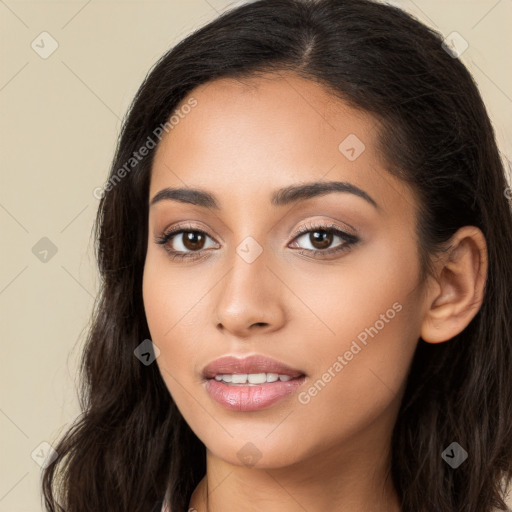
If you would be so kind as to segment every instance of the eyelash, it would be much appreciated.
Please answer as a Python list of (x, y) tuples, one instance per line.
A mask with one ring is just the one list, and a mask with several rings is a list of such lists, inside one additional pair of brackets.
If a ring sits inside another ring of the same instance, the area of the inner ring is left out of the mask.
[[(345, 232), (341, 230), (334, 225), (318, 224), (310, 224), (302, 227), (293, 237), (293, 241), (305, 234), (316, 231), (321, 231), (338, 236), (346, 242), (333, 248), (323, 250), (299, 249), (299, 254), (310, 253), (314, 253), (313, 257), (320, 253), (323, 257), (345, 252), (352, 246), (359, 242), (359, 238), (354, 235)], [(206, 232), (191, 225), (179, 225), (155, 238), (155, 243), (162, 245), (168, 253), (172, 260), (184, 260), (190, 258), (198, 259), (198, 254), (208, 249), (204, 249), (197, 251), (183, 252), (170, 249), (167, 244), (173, 238), (177, 235), (188, 232), (198, 233), (210, 237)]]

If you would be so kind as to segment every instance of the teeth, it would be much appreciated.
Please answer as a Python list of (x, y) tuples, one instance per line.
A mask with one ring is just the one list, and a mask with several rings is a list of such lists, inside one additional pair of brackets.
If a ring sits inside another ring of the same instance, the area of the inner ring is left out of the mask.
[(248, 382), (252, 384), (261, 384), (266, 382), (267, 378), (266, 373), (259, 373), (257, 374), (249, 374), (248, 377)]
[(288, 375), (280, 375), (276, 373), (257, 373), (253, 374), (230, 374), (216, 375), (215, 378), (216, 381), (222, 381), (226, 383), (239, 384), (259, 384), (275, 382), (278, 380), (283, 381), (288, 381), (292, 379), (292, 377)]

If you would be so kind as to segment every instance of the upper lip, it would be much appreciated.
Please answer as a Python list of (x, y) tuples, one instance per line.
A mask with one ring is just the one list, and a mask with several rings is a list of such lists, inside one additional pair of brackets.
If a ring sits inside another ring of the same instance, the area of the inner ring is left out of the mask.
[(301, 370), (294, 369), (287, 365), (274, 359), (261, 355), (253, 355), (243, 358), (231, 356), (225, 356), (215, 360), (207, 365), (203, 370), (203, 376), (208, 379), (213, 378), (217, 375), (228, 374), (275, 373), (282, 375), (287, 375), (291, 377), (299, 377), (305, 375)]

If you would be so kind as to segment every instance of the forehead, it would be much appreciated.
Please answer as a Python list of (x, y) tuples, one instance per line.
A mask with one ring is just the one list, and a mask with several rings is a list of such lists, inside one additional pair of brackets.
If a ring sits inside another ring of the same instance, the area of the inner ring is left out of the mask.
[[(256, 189), (268, 197), (273, 190), (295, 183), (325, 180), (348, 181), (391, 205), (396, 203), (396, 195), (403, 196), (409, 192), (405, 186), (384, 170), (377, 148), (378, 121), (369, 114), (351, 107), (321, 85), (288, 72), (239, 79), (223, 78), (201, 85), (188, 94), (176, 109), (178, 116), (169, 133), (165, 134), (157, 148), (151, 176), (150, 197), (166, 186), (195, 186), (219, 191), (219, 196), (236, 192), (241, 201), (254, 196)], [(193, 108), (182, 108), (192, 99), (196, 102)]]
[[(264, 144), (269, 158), (278, 154), (284, 155), (288, 150), (295, 155), (310, 155), (313, 148), (318, 148), (316, 158), (322, 153), (338, 156), (340, 143), (349, 135), (357, 135), (371, 153), (374, 149), (378, 123), (369, 114), (351, 107), (320, 85), (289, 72), (279, 72), (244, 78), (222, 78), (202, 85), (193, 90), (176, 108), (179, 118), (175, 115), (173, 119), (177, 121), (159, 146), (160, 153), (168, 145), (185, 149), (191, 146), (211, 149), (222, 144), (225, 161), (232, 153), (239, 157), (242, 149), (245, 155), (261, 150), (261, 144)], [(193, 98), (197, 105), (186, 114), (181, 113), (185, 106)]]

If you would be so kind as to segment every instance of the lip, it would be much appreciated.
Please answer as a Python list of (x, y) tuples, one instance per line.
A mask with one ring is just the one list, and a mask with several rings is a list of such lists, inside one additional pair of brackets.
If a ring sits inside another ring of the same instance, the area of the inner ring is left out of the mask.
[(266, 408), (297, 392), (298, 388), (303, 384), (306, 378), (304, 375), (287, 381), (279, 381), (257, 385), (230, 385), (214, 379), (209, 379), (204, 383), (207, 392), (213, 400), (225, 408), (229, 410), (241, 412), (254, 411)]
[(232, 356), (225, 356), (215, 360), (207, 365), (202, 372), (204, 378), (211, 379), (220, 374), (228, 374), (273, 373), (277, 373), (281, 375), (287, 375), (293, 378), (300, 377), (306, 374), (300, 370), (295, 369), (277, 360), (261, 355), (253, 355), (243, 358), (239, 358)]
[[(225, 408), (234, 411), (242, 412), (259, 410), (270, 406), (296, 392), (306, 379), (305, 373), (276, 360), (260, 355), (253, 355), (243, 358), (239, 358), (232, 356), (226, 356), (216, 360), (206, 366), (203, 371), (205, 389), (213, 400)], [(220, 374), (249, 374), (251, 373), (276, 373), (282, 375), (287, 375), (292, 378), (287, 381), (278, 380), (270, 383), (245, 385), (243, 384), (231, 385), (221, 381), (217, 381), (214, 377)]]

